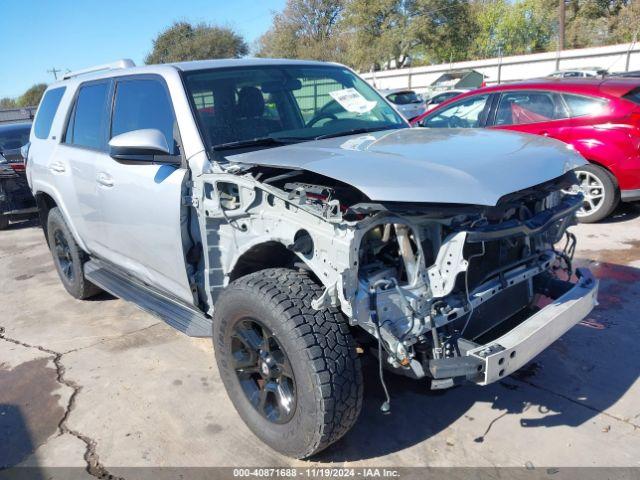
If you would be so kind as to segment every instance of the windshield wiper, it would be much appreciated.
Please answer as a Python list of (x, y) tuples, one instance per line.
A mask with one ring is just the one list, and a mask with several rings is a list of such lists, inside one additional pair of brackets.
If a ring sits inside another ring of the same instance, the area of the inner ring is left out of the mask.
[(395, 127), (385, 126), (383, 127), (367, 127), (352, 129), (344, 131), (325, 134), (314, 137), (314, 140), (318, 140), (343, 136), (359, 134), (391, 129), (398, 128), (402, 127)]
[(284, 137), (280, 138), (268, 137), (260, 137), (251, 139), (237, 141), (218, 144), (211, 147), (212, 150), (217, 151), (235, 149), (250, 147), (271, 146), (284, 145), (303, 141), (306, 139), (291, 137)]

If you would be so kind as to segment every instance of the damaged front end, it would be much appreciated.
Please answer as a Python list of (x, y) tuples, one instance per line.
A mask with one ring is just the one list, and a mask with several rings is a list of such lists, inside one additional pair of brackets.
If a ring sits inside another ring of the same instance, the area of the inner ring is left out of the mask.
[(428, 378), (433, 389), (449, 387), (462, 380), (485, 384), (498, 380), (521, 367), (590, 312), (596, 301), (597, 283), (586, 270), (573, 271), (571, 260), (576, 240), (568, 230), (582, 201), (579, 195), (564, 194), (576, 180), (572, 172), (542, 184), (505, 196), (494, 206), (421, 203), (374, 203), (354, 187), (304, 170), (232, 164), (217, 172), (204, 174), (193, 184), (202, 232), (206, 232), (206, 251), (205, 260), (202, 302), (211, 313), (218, 293), (231, 281), (244, 274), (287, 261), (292, 266), (310, 270), (325, 287), (324, 294), (313, 303), (313, 308), (339, 307), (349, 320), (359, 345), (375, 354), (386, 368), (414, 378)]
[(404, 214), (380, 222), (364, 235), (360, 244), (359, 287), (355, 299), (354, 321), (382, 341), (384, 361), (398, 372), (417, 378), (430, 377), (432, 389), (447, 388), (462, 380), (488, 384), (512, 373), (540, 352), (591, 311), (596, 301), (597, 283), (586, 269), (573, 271), (571, 262), (576, 238), (566, 230), (573, 222), (582, 198), (562, 193), (572, 182), (572, 173), (558, 179), (505, 197), (494, 207), (436, 206), (398, 206), (389, 208)]

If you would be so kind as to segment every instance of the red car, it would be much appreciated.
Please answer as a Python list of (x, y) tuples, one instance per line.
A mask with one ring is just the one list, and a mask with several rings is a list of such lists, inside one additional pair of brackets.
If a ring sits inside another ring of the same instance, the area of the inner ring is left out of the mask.
[(593, 222), (603, 219), (613, 211), (619, 202), (640, 200), (640, 80), (629, 78), (606, 78), (602, 79), (577, 79), (539, 80), (488, 87), (465, 93), (443, 103), (413, 120), (412, 125), (433, 128), (488, 128), (505, 129), (553, 137), (571, 145), (591, 163), (577, 171), (585, 201), (578, 215), (582, 222)]

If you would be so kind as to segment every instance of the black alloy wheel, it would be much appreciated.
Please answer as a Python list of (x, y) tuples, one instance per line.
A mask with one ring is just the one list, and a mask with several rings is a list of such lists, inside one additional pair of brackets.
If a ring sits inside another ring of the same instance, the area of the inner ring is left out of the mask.
[(234, 368), (239, 382), (248, 400), (261, 415), (268, 420), (275, 423), (286, 423), (293, 417), (296, 406), (296, 384), (290, 361), (277, 339), (273, 336), (272, 332), (256, 319), (244, 318), (236, 322), (233, 328), (231, 351), (234, 361)]

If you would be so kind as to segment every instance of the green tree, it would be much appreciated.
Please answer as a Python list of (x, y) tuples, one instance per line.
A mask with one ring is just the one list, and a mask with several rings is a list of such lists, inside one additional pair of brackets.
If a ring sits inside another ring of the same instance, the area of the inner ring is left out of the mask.
[(627, 37), (626, 41), (631, 41), (634, 32), (638, 32), (639, 26), (637, 13), (640, 8), (637, 0), (568, 0), (567, 7), (567, 21), (565, 43), (567, 48), (579, 48), (609, 44), (620, 41), (620, 37)]
[[(257, 56), (331, 60), (349, 64), (361, 70), (398, 67), (509, 55), (548, 51), (556, 48), (558, 36), (557, 0), (287, 0), (285, 8), (274, 15), (272, 27), (257, 41), (256, 50)], [(567, 48), (572, 48), (632, 41), (635, 35), (640, 35), (640, 0), (565, 0), (567, 13), (565, 44)]]
[(410, 15), (408, 10), (413, 1), (401, 0), (351, 0), (347, 5), (344, 16), (344, 20), (348, 33), (350, 44), (348, 59), (349, 63), (362, 70), (379, 69), (382, 65), (400, 67), (407, 65), (411, 60), (411, 54), (416, 44), (416, 39), (411, 35), (410, 26)]
[(258, 40), (256, 55), (262, 57), (276, 57), (314, 59), (329, 61), (345, 61), (346, 43), (341, 21), (344, 8), (345, 0), (288, 0), (283, 11), (274, 15), (272, 27)]
[(0, 98), (0, 109), (7, 109), (16, 108), (16, 103), (15, 99), (7, 97), (3, 97), (5, 98)]
[(467, 0), (415, 0), (410, 12), (413, 18), (411, 28), (416, 41), (417, 57), (422, 58), (421, 63), (435, 63), (466, 60), (470, 58), (469, 54), (477, 31), (477, 26), (473, 15), (471, 3)]
[(490, 57), (500, 55), (515, 55), (549, 50), (554, 46), (557, 33), (557, 25), (555, 21), (557, 13), (557, 4), (555, 0), (523, 0), (513, 3), (506, 0), (481, 0), (474, 3), (473, 8), (478, 31), (473, 43), (471, 54), (475, 57)]
[(39, 104), (42, 97), (47, 87), (46, 83), (40, 83), (34, 85), (31, 87), (17, 99), (16, 104), (17, 107), (21, 107), (36, 106)]
[(640, 0), (634, 0), (621, 8), (619, 12), (612, 21), (610, 26), (611, 30), (612, 41), (616, 43), (623, 42), (629, 42), (640, 39)]
[(242, 37), (230, 28), (202, 23), (195, 25), (185, 22), (176, 22), (159, 34), (153, 42), (153, 49), (145, 59), (145, 63), (150, 64), (175, 62), (182, 61), (221, 58), (238, 58), (248, 54), (248, 46)]

